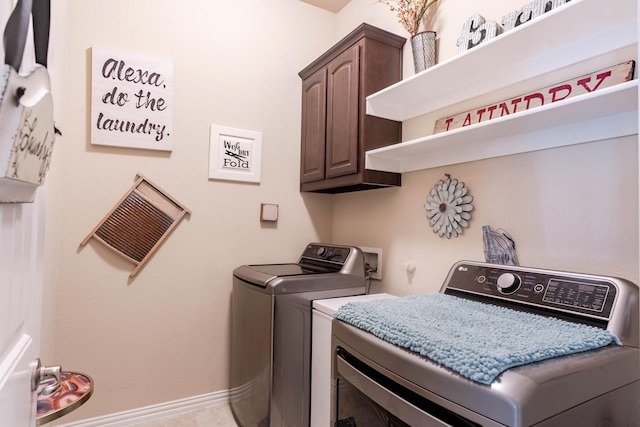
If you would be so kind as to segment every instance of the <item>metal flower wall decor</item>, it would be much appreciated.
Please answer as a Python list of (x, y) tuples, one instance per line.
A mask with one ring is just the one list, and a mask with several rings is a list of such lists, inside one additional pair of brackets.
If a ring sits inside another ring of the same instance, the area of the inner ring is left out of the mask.
[(471, 218), (473, 196), (468, 195), (468, 189), (463, 182), (453, 179), (446, 173), (446, 179), (438, 182), (431, 190), (427, 197), (427, 201), (424, 206), (426, 210), (430, 225), (435, 233), (442, 237), (458, 237), (469, 224), (468, 222)]

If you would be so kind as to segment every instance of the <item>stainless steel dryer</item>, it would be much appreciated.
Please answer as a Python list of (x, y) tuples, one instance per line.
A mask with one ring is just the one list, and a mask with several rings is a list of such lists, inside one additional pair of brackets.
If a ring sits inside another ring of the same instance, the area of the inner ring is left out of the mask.
[[(395, 345), (337, 319), (332, 320), (332, 347), (336, 352), (334, 358), (334, 395), (332, 419), (337, 427), (420, 426), (599, 427), (616, 427), (639, 426), (640, 420), (639, 288), (635, 284), (618, 278), (539, 269), (462, 261), (453, 265), (440, 293), (493, 306), (501, 306), (524, 312), (556, 317), (574, 323), (586, 324), (615, 334), (622, 344), (552, 358), (507, 369), (488, 385), (473, 381), (425, 357)], [(452, 334), (460, 340), (477, 336), (478, 325), (468, 323)], [(470, 314), (462, 311), (451, 315), (463, 320)]]
[(364, 255), (358, 247), (311, 243), (304, 250), (297, 263), (254, 265), (244, 265), (235, 269), (233, 273), (230, 399), (232, 411), (239, 427), (274, 427), (278, 426), (301, 427), (308, 426), (310, 421), (311, 343), (312, 300), (365, 294), (365, 278)]

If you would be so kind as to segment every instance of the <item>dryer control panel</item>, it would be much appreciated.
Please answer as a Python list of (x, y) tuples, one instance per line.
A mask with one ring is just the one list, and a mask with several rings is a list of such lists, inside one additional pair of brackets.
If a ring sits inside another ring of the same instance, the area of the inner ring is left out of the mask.
[(495, 300), (504, 305), (518, 307), (542, 309), (548, 311), (593, 318), (608, 321), (618, 296), (618, 287), (614, 280), (603, 277), (522, 267), (470, 262), (460, 262), (453, 267), (441, 292), (469, 297), (477, 296), (486, 301)]

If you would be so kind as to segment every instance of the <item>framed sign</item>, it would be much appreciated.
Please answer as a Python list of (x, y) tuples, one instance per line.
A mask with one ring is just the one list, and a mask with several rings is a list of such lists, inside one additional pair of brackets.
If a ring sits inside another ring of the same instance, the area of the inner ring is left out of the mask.
[(260, 132), (239, 129), (216, 125), (212, 125), (210, 137), (209, 174), (209, 179), (218, 179), (259, 183), (261, 175), (261, 155), (262, 133)]
[(173, 63), (163, 59), (121, 50), (93, 45), (92, 53), (91, 144), (168, 151), (172, 151), (173, 117)]

